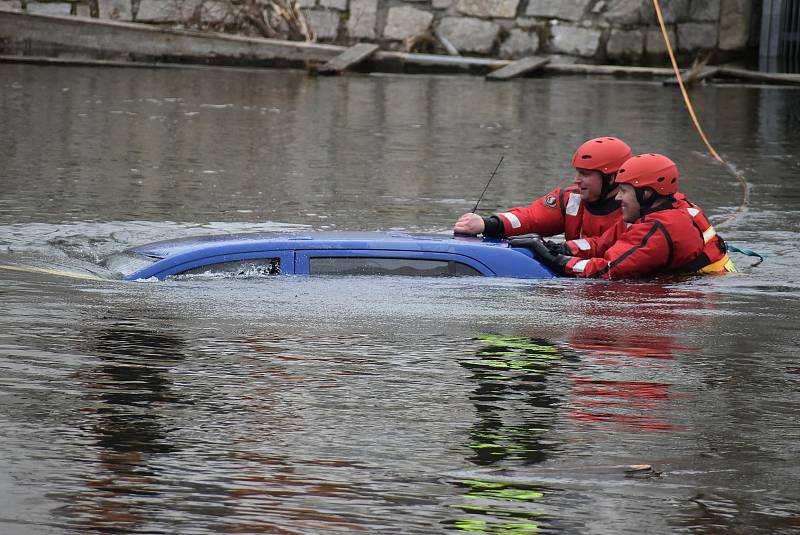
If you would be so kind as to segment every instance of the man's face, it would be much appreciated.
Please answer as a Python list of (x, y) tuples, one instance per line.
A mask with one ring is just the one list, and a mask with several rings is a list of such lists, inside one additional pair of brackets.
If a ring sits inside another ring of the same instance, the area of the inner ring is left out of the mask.
[(634, 223), (640, 216), (640, 212), (641, 208), (635, 193), (635, 189), (632, 185), (623, 183), (624, 184), (619, 184), (617, 193), (615, 197), (621, 204), (623, 219), (626, 223)]
[(594, 202), (600, 199), (603, 184), (602, 175), (599, 171), (576, 168), (576, 175), (574, 179), (574, 183), (579, 186), (581, 199), (585, 202)]

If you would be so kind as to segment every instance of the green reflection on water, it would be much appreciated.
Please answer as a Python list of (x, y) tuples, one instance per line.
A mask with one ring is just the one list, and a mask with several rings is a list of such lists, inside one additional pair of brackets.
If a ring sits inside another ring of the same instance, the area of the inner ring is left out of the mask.
[[(563, 358), (562, 350), (546, 340), (517, 336), (504, 336), (485, 334), (478, 339), (485, 344), (472, 358), (461, 360), (461, 365), (471, 370), (476, 387), (471, 397), (475, 405), (477, 419), (470, 435), (469, 447), (476, 455), (470, 460), (475, 464), (496, 466), (505, 459), (529, 464), (543, 461), (549, 446), (541, 442), (558, 403), (558, 397), (548, 391), (546, 384), (558, 361)], [(472, 479), (457, 482), (459, 486), (468, 487), (462, 496), (468, 503), (452, 505), (469, 517), (453, 519), (449, 524), (455, 530), (473, 533), (520, 535), (541, 533), (540, 522), (543, 513), (531, 508), (546, 495), (539, 488)]]
[[(539, 524), (533, 521), (542, 515), (542, 512), (510, 508), (509, 505), (529, 505), (536, 500), (543, 497), (544, 493), (532, 486), (514, 486), (502, 483), (471, 479), (459, 481), (459, 484), (470, 487), (464, 497), (481, 500), (488, 505), (458, 504), (451, 506), (470, 514), (489, 516), (495, 520), (473, 519), (461, 519), (453, 521), (452, 526), (456, 530), (473, 533), (520, 535), (540, 532)], [(499, 501), (504, 505), (491, 505)]]
[[(551, 344), (538, 340), (524, 337), (483, 334), (478, 339), (488, 345), (478, 353), (478, 360), (464, 362), (465, 366), (472, 368), (488, 368), (496, 372), (503, 369), (509, 370), (544, 373), (554, 360), (558, 360), (562, 358), (558, 349)], [(483, 379), (492, 379), (507, 380), (507, 377), (500, 375), (487, 376)]]
[(520, 523), (493, 523), (480, 520), (463, 520), (455, 522), (454, 527), (461, 531), (473, 533), (485, 533), (505, 535), (522, 535), (539, 533), (540, 529), (536, 524)]
[[(546, 417), (555, 401), (544, 389), (546, 378), (555, 363), (562, 358), (561, 350), (547, 340), (517, 336), (503, 336), (483, 333), (478, 339), (485, 344), (476, 354), (474, 359), (464, 359), (461, 364), (472, 371), (477, 387), (473, 396), (480, 418), (470, 436), (472, 440), (468, 446), (475, 452), (478, 464), (493, 464), (502, 459), (517, 459), (536, 462), (541, 459), (540, 437), (547, 430), (540, 418)], [(527, 425), (508, 425), (507, 417), (523, 418)]]

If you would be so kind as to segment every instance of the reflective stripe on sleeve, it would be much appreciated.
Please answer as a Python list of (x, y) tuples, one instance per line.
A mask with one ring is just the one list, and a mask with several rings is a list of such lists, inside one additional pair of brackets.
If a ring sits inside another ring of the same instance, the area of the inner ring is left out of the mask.
[(506, 213), (502, 213), (498, 215), (508, 220), (511, 224), (513, 229), (514, 228), (520, 228), (521, 227), (521, 223), (517, 216), (516, 217), (513, 213), (507, 212)]
[(570, 193), (569, 196), (567, 206), (565, 211), (567, 215), (573, 216), (577, 215), (580, 206), (581, 200), (580, 194), (574, 193)]
[(590, 250), (590, 245), (588, 241), (584, 239), (580, 239), (572, 241), (578, 248), (579, 250), (584, 251)]
[(703, 232), (703, 234), (704, 242), (707, 243), (713, 238), (717, 235), (715, 229), (711, 226)]
[(589, 260), (582, 260), (578, 262), (572, 267), (572, 271), (576, 273), (583, 273), (587, 264)]
[(700, 212), (697, 208), (693, 208), (691, 207), (687, 209), (687, 210), (692, 217), (693, 217), (697, 216)]

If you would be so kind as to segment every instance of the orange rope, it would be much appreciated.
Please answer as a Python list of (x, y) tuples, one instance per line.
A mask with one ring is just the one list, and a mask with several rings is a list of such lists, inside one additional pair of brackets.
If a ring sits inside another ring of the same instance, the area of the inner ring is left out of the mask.
[(735, 213), (722, 222), (716, 225), (720, 227), (730, 223), (736, 219), (746, 211), (749, 203), (749, 187), (743, 175), (721, 157), (710, 143), (701, 126), (695, 112), (681, 76), (662, 14), (659, 0), (653, 0), (655, 10), (673, 69), (686, 106), (696, 129), (711, 155), (719, 162), (724, 165), (733, 176), (736, 177), (742, 186), (743, 196), (742, 202)]

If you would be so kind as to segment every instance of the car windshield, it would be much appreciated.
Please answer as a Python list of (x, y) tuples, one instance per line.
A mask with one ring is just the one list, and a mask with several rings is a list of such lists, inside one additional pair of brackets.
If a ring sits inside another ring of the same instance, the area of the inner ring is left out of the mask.
[(105, 262), (105, 267), (117, 276), (124, 278), (140, 270), (150, 266), (162, 258), (151, 257), (135, 253), (126, 252), (122, 252), (109, 257)]

